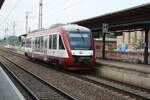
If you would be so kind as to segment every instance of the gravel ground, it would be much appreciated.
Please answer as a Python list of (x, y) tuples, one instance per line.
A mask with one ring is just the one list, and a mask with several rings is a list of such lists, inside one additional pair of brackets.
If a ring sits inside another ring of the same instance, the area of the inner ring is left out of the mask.
[[(84, 81), (75, 77), (53, 70), (49, 68), (44, 67), (40, 65), (33, 63), (21, 58), (9, 55), (7, 55), (12, 61), (18, 64), (23, 66), (23, 67), (27, 69), (33, 73), (37, 75), (45, 80), (50, 83), (53, 84), (59, 88), (60, 88), (69, 93), (73, 96), (74, 96), (79, 100), (132, 100), (127, 97), (125, 97), (115, 92), (111, 91), (99, 86), (97, 86), (94, 84), (87, 82)], [(5, 55), (6, 57), (6, 54)]]

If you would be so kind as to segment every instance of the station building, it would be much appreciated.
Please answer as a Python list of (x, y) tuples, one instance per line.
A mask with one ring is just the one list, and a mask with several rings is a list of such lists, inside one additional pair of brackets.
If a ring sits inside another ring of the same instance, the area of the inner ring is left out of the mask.
[[(144, 46), (144, 43), (145, 37), (144, 33), (145, 35), (144, 31), (135, 31), (129, 32), (131, 31), (127, 32), (123, 32), (123, 34), (119, 36), (117, 36), (117, 47), (122, 44), (125, 44), (127, 47), (127, 51), (141, 51), (139, 50), (143, 51), (144, 49), (143, 50)], [(150, 51), (150, 31), (148, 34), (148, 41), (149, 53)]]

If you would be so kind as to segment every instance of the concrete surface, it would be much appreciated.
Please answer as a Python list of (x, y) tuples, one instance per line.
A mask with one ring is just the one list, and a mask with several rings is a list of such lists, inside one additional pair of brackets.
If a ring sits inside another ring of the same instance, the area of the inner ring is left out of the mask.
[(138, 86), (150, 89), (150, 65), (134, 64), (127, 63), (115, 61), (109, 60), (97, 59), (97, 63), (101, 64), (96, 67), (97, 69), (97, 74), (101, 76), (116, 80), (127, 83)]
[(0, 100), (25, 100), (25, 98), (23, 96), (12, 82), (8, 76), (6, 74), (0, 66)]

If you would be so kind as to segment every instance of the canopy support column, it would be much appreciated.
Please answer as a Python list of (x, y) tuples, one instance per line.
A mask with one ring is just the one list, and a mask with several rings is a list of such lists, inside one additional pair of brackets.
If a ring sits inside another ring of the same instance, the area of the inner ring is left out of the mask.
[(146, 25), (145, 28), (145, 35), (144, 48), (144, 64), (148, 64), (148, 54), (149, 56), (148, 49), (148, 35), (150, 27), (149, 25)]

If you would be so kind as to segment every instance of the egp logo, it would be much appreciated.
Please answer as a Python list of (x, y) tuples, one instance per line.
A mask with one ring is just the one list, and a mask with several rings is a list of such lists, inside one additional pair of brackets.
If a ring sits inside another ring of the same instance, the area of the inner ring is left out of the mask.
[(83, 51), (78, 52), (81, 54), (83, 54)]

